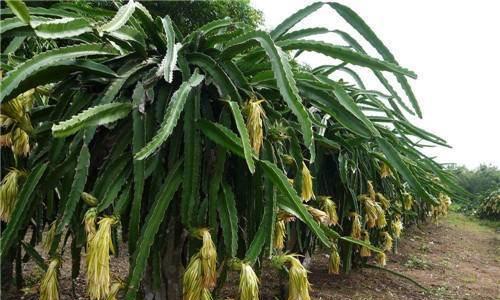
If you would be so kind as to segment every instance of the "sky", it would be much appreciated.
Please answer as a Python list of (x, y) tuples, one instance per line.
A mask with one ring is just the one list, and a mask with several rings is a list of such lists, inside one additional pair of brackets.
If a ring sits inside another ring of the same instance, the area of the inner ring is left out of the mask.
[[(423, 112), (423, 119), (411, 118), (415, 124), (444, 138), (453, 148), (427, 148), (424, 152), (434, 157), (441, 163), (455, 163), (476, 169), (481, 163), (500, 165), (500, 19), (497, 14), (500, 10), (500, 1), (481, 0), (471, 1), (457, 1), (345, 0), (339, 2), (350, 7), (359, 14), (391, 51), (401, 65), (418, 73), (418, 80), (409, 79)], [(263, 0), (251, 0), (252, 5), (263, 12), (267, 29), (272, 29), (290, 15), (314, 1), (286, 0), (275, 1)], [(313, 27), (326, 27), (330, 29), (340, 29), (351, 33), (359, 41), (363, 40), (349, 25), (328, 6), (324, 6), (299, 24), (294, 29)], [(314, 67), (320, 65), (336, 62), (330, 58), (317, 54), (307, 53), (300, 56), (302, 61)], [(357, 67), (369, 89), (383, 89), (372, 74)], [(332, 33), (308, 38), (341, 44), (346, 44)], [(366, 43), (361, 43), (371, 56), (378, 57), (377, 52)], [(393, 80), (393, 86), (398, 84)]]

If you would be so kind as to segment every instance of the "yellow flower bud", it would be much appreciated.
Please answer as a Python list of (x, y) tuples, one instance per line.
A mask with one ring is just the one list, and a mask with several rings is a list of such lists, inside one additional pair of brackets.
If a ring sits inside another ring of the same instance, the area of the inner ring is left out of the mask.
[(303, 163), (302, 168), (302, 188), (301, 195), (303, 202), (307, 202), (313, 198), (314, 198), (313, 186), (313, 182), (312, 181), (313, 177), (311, 176), (310, 172), (305, 163)]
[(92, 195), (88, 193), (84, 192), (81, 195), (82, 200), (88, 205), (92, 207), (96, 206), (98, 203), (97, 199)]

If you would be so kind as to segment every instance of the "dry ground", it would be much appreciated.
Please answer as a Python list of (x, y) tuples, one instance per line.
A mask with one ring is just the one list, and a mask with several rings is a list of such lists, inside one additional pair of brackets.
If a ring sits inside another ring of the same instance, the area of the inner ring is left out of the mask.
[[(500, 299), (500, 232), (490, 227), (484, 226), (461, 215), (453, 213), (438, 225), (428, 224), (408, 229), (399, 245), (398, 254), (389, 254), (386, 268), (400, 273), (412, 278), (427, 288), (427, 292), (407, 280), (384, 271), (373, 269), (354, 270), (350, 275), (332, 276), (327, 273), (327, 256), (320, 253), (315, 256), (310, 266), (310, 280), (313, 288), (312, 299), (484, 299)], [(11, 291), (6, 295), (2, 295), (1, 299), (38, 299), (35, 293), (41, 275), (37, 267), (31, 264), (26, 264), (26, 281), (33, 286), (22, 292)], [(261, 275), (262, 299), (279, 299), (279, 279), (275, 272), (267, 272)], [(67, 259), (61, 271), (61, 300), (73, 299), (70, 278), (70, 259)], [(128, 268), (127, 258), (123, 256), (113, 259), (112, 263), (114, 276), (125, 278)], [(76, 283), (76, 299), (85, 299), (85, 280), (82, 272)], [(237, 299), (237, 285), (221, 291), (220, 299)], [(124, 248), (121, 253), (126, 253)]]

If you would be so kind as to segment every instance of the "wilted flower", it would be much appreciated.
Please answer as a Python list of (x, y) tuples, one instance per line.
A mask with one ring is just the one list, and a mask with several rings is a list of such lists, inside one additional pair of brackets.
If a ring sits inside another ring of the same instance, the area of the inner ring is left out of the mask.
[(367, 185), (368, 193), (369, 196), (372, 201), (375, 201), (376, 195), (373, 185), (372, 181), (367, 181)]
[(329, 218), (327, 213), (323, 211), (308, 205), (304, 205), (306, 204), (303, 205), (308, 209), (309, 212), (313, 217), (316, 221), (326, 225), (329, 225), (331, 222)]
[(117, 281), (119, 282), (116, 282), (111, 285), (110, 292), (106, 300), (115, 300), (119, 299), (117, 297), (119, 291), (124, 288), (124, 285), (122, 281)]
[[(371, 251), (368, 247), (364, 246), (361, 247), (360, 256), (363, 257), (367, 257), (371, 256)], [(363, 241), (367, 244), (371, 244), (369, 237), (369, 233), (365, 230), (362, 234), (363, 236)]]
[(328, 270), (329, 274), (339, 274), (340, 264), (340, 257), (338, 251), (338, 249), (336, 243), (333, 243), (332, 246), (332, 251), (329, 257), (329, 265)]
[(59, 259), (55, 258), (52, 259), (44, 276), (42, 279), (40, 286), (40, 300), (59, 300), (58, 272), (59, 263)]
[(288, 300), (310, 300), (309, 292), (310, 288), (310, 284), (307, 277), (307, 271), (304, 267), (296, 257), (296, 255), (290, 254), (284, 254), (280, 255), (274, 256), (272, 260), (274, 265), (281, 267), (287, 263), (290, 265), (288, 274), (289, 276), (289, 289)]
[(385, 216), (385, 213), (381, 206), (377, 203), (375, 203), (375, 207), (377, 215), (376, 223), (378, 228), (380, 229), (384, 228), (387, 224)]
[(10, 147), (12, 146), (12, 142), (11, 133), (5, 133), (7, 134), (0, 135), (0, 147)]
[(192, 256), (183, 276), (183, 300), (195, 300), (200, 299), (203, 291), (202, 278), (202, 270), (200, 254), (198, 253)]
[(381, 193), (376, 193), (376, 199), (380, 204), (383, 209), (386, 210), (390, 207), (390, 201)]
[(405, 210), (411, 210), (411, 209), (413, 205), (413, 199), (412, 195), (408, 193), (404, 193), (403, 196), (403, 205)]
[(310, 199), (314, 198), (313, 188), (313, 184), (312, 180), (313, 178), (310, 173), (310, 172), (305, 163), (303, 163), (302, 168), (302, 189), (301, 194), (302, 200), (307, 203)]
[(246, 126), (248, 131), (251, 145), (255, 152), (259, 155), (263, 140), (263, 124), (262, 120), (265, 115), (264, 109), (262, 108), (261, 103), (265, 100), (257, 100), (254, 96), (247, 102), (245, 110), (247, 114), (247, 122)]
[(352, 226), (351, 237), (355, 238), (356, 239), (360, 239), (361, 237), (361, 227), (360, 215), (355, 212), (351, 212), (350, 214), (350, 218), (352, 221)]
[(391, 235), (386, 231), (385, 231), (381, 233), (381, 234), (383, 238), (383, 244), (382, 249), (385, 251), (389, 251), (392, 249), (393, 243), (393, 239)]
[(217, 273), (216, 270), (217, 254), (215, 246), (211, 238), (210, 232), (208, 228), (202, 228), (195, 231), (195, 236), (202, 239), (202, 246), (199, 252), (201, 261), (202, 275), (202, 282), (204, 287), (210, 289), (216, 286)]
[(28, 112), (31, 108), (33, 104), (34, 97), (33, 96), (35, 89), (31, 89), (19, 95), (15, 98), (5, 103), (2, 103), (0, 107), (1, 114), (0, 115), (0, 126), (9, 126), (15, 123), (21, 128), (25, 131), (30, 132), (33, 130), (29, 116)]
[(240, 300), (259, 300), (259, 281), (257, 276), (254, 271), (250, 265), (245, 263), (241, 263), (240, 281), (239, 288), (240, 296)]
[(4, 177), (1, 182), (0, 191), (0, 220), (5, 222), (9, 222), (14, 208), (17, 200), (17, 196), (19, 189), (19, 182), (22, 177), (26, 176), (26, 173), (23, 171), (15, 169), (11, 169)]
[(284, 220), (277, 220), (275, 223), (274, 234), (273, 243), (273, 247), (278, 250), (282, 250), (284, 247), (284, 243), (286, 236), (286, 225)]
[(385, 266), (386, 264), (386, 254), (382, 252), (381, 253), (377, 253), (377, 263), (381, 266)]
[(396, 238), (399, 238), (401, 233), (403, 229), (403, 224), (400, 218), (400, 216), (396, 216), (394, 220), (392, 222), (392, 229)]
[(93, 238), (88, 243), (87, 271), (88, 289), (90, 299), (95, 300), (105, 299), (109, 295), (110, 289), (110, 251), (114, 252), (111, 236), (111, 226), (117, 223), (117, 220), (113, 217), (105, 217), (98, 222), (99, 227)]
[(84, 226), (87, 237), (87, 245), (88, 245), (96, 233), (96, 224), (97, 212), (96, 208), (89, 208), (85, 214), (84, 219)]
[(56, 221), (54, 221), (51, 225), (49, 229), (44, 235), (42, 241), (42, 245), (45, 250), (45, 251), (49, 251), (52, 245), (52, 243), (54, 239), (56, 231)]
[(11, 148), (13, 153), (18, 156), (26, 156), (28, 155), (30, 151), (29, 136), (24, 130), (20, 128), (15, 128), (11, 135)]
[(377, 204), (368, 196), (364, 194), (358, 197), (360, 201), (364, 204), (366, 223), (367, 227), (369, 228), (373, 228), (376, 224), (376, 223), (378, 216), (377, 207), (376, 209)]
[(380, 170), (379, 170), (381, 178), (384, 178), (393, 176), (393, 174), (391, 168), (384, 162), (382, 162), (380, 166)]
[(330, 221), (330, 225), (337, 225), (338, 223), (338, 217), (336, 209), (337, 209), (335, 202), (328, 196), (321, 196), (323, 197), (319, 197), (321, 203), (321, 207), (327, 214)]

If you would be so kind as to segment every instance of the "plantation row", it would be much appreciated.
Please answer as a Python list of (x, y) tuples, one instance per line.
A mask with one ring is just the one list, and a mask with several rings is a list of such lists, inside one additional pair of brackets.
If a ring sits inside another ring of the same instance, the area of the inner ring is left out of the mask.
[[(310, 299), (308, 277), (300, 258), (321, 248), (331, 252), (327, 268), (332, 274), (347, 273), (354, 266), (369, 265), (372, 255), (381, 267), (407, 224), (446, 214), (452, 198), (464, 195), (452, 176), (419, 150), (426, 144), (447, 145), (444, 139), (416, 127), (406, 116), (422, 114), (407, 78), (417, 78), (414, 72), (400, 66), (389, 50), (355, 12), (340, 3), (314, 3), (295, 13), (270, 32), (256, 30), (254, 25), (225, 18), (214, 20), (194, 30), (185, 30), (151, 2), (140, 3), (132, 0), (118, 8), (106, 4), (62, 2), (46, 7), (27, 7), (23, 2), (11, 0), (1, 13), (1, 127), (2, 176), (0, 210), (2, 229), (0, 253), (4, 281), (22, 283), (22, 264), (33, 259), (45, 273), (39, 287), (41, 300), (59, 299), (59, 270), (64, 252), (71, 252), (72, 278), (85, 273), (90, 300), (115, 299), (120, 291), (126, 299), (211, 299), (224, 284), (229, 272), (239, 272), (239, 297), (243, 300), (259, 298), (259, 271), (263, 265), (276, 267), (289, 282), (288, 299)], [(318, 28), (293, 29), (296, 24), (322, 7), (327, 7), (356, 30), (378, 53), (381, 58), (370, 57), (354, 37), (343, 31)], [(110, 254), (118, 252), (121, 239), (128, 244), (131, 265), (126, 282), (114, 282), (110, 273)], [(308, 68), (295, 61), (303, 52), (317, 52), (341, 63)], [(386, 90), (368, 90), (352, 66), (370, 69)], [(343, 46), (312, 39), (315, 34), (336, 33), (346, 41)], [(351, 80), (333, 80), (329, 75), (341, 73)], [(396, 77), (398, 88), (394, 87), (387, 75)], [(80, 260), (85, 260), (85, 270), (80, 270)]]

